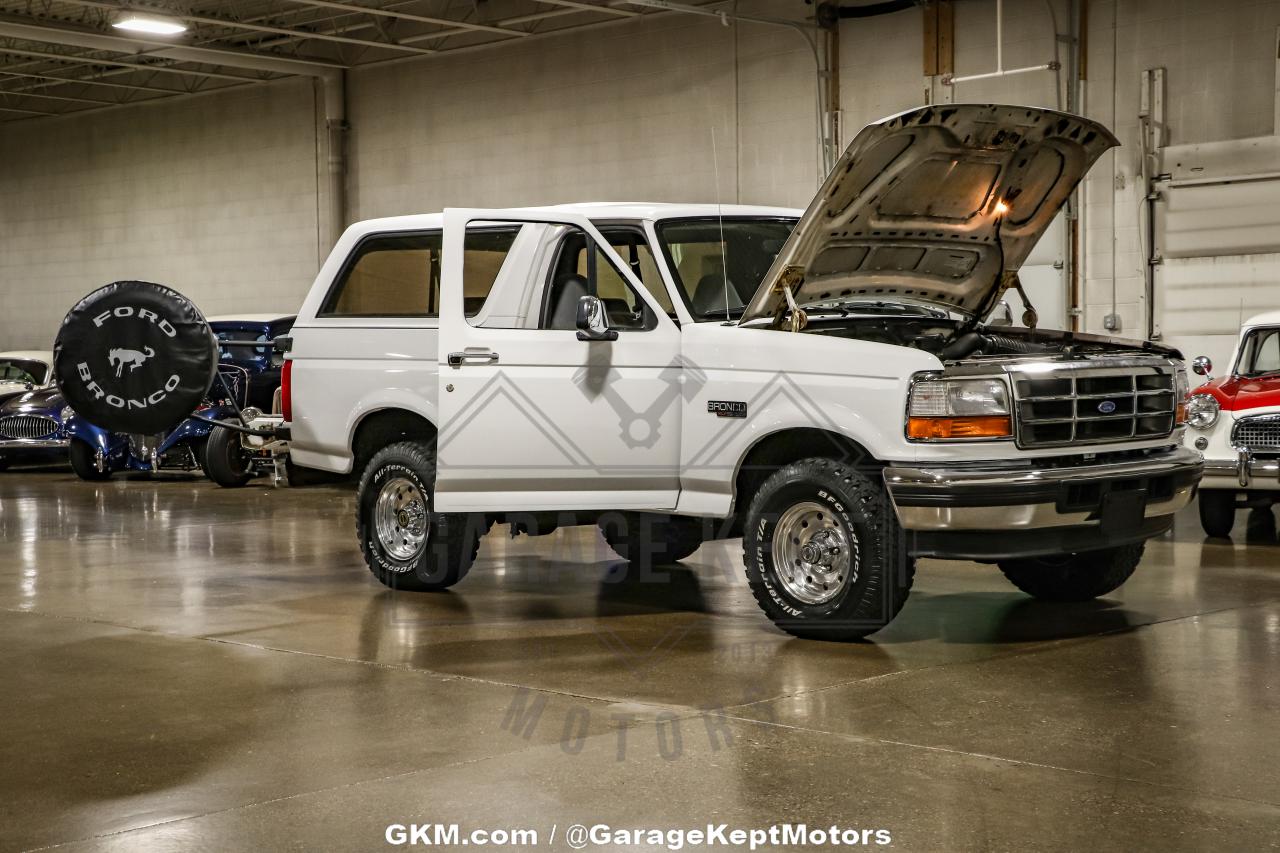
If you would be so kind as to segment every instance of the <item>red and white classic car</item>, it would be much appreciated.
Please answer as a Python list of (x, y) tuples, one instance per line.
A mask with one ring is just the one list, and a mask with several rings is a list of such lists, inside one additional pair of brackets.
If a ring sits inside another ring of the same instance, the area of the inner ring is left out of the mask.
[(1230, 534), (1238, 507), (1267, 507), (1280, 500), (1280, 311), (1257, 315), (1244, 323), (1228, 369), (1219, 378), (1212, 378), (1212, 365), (1206, 356), (1195, 358), (1192, 369), (1209, 380), (1189, 393), (1187, 408), (1188, 430), (1183, 440), (1204, 454), (1205, 465), (1199, 500), (1200, 516), (1206, 534), (1221, 538)]

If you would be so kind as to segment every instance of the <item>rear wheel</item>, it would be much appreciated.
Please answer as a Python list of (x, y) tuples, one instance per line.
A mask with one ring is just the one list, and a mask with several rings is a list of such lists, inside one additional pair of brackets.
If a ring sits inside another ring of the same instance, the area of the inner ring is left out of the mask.
[(99, 471), (97, 465), (96, 456), (97, 450), (88, 443), (72, 439), (69, 445), (69, 459), (72, 469), (80, 479), (88, 481), (104, 481), (110, 479), (111, 473), (110, 469)]
[(652, 513), (621, 512), (611, 513), (600, 519), (599, 526), (606, 541), (618, 556), (631, 562), (651, 565), (677, 562), (693, 554), (703, 543), (703, 529), (701, 520), (689, 517)]
[(1234, 525), (1236, 510), (1236, 495), (1234, 491), (1226, 490), (1201, 490), (1198, 497), (1200, 521), (1205, 532), (1209, 537), (1225, 538), (1229, 536)]
[(759, 605), (778, 627), (794, 636), (845, 641), (861, 638), (884, 627), (898, 614), (907, 599), (914, 576), (914, 561), (907, 555), (899, 525), (882, 487), (852, 467), (832, 459), (814, 458), (792, 463), (769, 477), (752, 500), (744, 527), (744, 559), (749, 585)]
[(1007, 578), (1022, 591), (1037, 598), (1055, 601), (1085, 601), (1110, 593), (1126, 582), (1136, 569), (1143, 555), (1145, 542), (1099, 550), (1001, 561), (998, 565)]
[(215, 426), (210, 432), (206, 443), (204, 455), (204, 467), (206, 475), (217, 485), (230, 488), (241, 487), (247, 484), (252, 477), (252, 456), (243, 446), (239, 433), (224, 426)]
[(361, 477), (357, 497), (357, 531), (362, 551), (369, 569), (381, 583), (390, 588), (420, 591), (440, 590), (454, 585), (466, 575), (475, 559), (484, 525), (484, 516), (436, 513), (432, 510), (435, 473), (435, 451), (430, 445), (406, 441), (389, 445), (372, 456)]

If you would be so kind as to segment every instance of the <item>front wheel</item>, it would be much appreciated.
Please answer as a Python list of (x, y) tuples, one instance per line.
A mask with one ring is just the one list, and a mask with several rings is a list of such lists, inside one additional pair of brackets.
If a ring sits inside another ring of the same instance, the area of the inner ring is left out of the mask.
[(1224, 538), (1229, 537), (1235, 522), (1236, 508), (1236, 493), (1229, 490), (1201, 490), (1198, 498), (1200, 521), (1205, 532), (1209, 537)]
[(432, 508), (436, 464), (434, 448), (426, 444), (406, 441), (389, 445), (375, 454), (363, 470), (357, 493), (357, 533), (366, 563), (378, 581), (389, 588), (419, 591), (441, 590), (454, 585), (466, 575), (477, 555), (484, 516), (436, 513)]
[(769, 477), (752, 500), (744, 527), (744, 559), (749, 585), (760, 607), (779, 628), (798, 637), (847, 641), (861, 638), (884, 627), (898, 614), (907, 599), (914, 576), (914, 562), (907, 554), (898, 522), (881, 486), (845, 463), (815, 457), (790, 464)]
[(214, 426), (206, 440), (202, 462), (206, 475), (216, 484), (223, 487), (233, 488), (245, 486), (252, 477), (252, 457), (244, 447), (238, 432), (223, 426)]
[(1020, 590), (1037, 598), (1054, 601), (1087, 601), (1110, 593), (1126, 582), (1136, 569), (1143, 555), (1145, 542), (1099, 550), (1001, 561), (998, 565), (1007, 578)]
[(112, 473), (109, 469), (103, 470), (98, 470), (96, 455), (96, 449), (88, 443), (73, 439), (69, 445), (69, 459), (72, 469), (79, 478), (86, 481), (104, 481), (110, 479)]

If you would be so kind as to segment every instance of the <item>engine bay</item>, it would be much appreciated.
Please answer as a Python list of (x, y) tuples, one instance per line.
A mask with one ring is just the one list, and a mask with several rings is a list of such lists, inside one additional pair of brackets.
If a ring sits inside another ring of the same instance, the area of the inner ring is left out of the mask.
[(1177, 356), (1177, 351), (1150, 342), (1134, 341), (1072, 332), (1001, 325), (977, 324), (939, 314), (935, 315), (880, 315), (850, 314), (838, 316), (810, 315), (805, 333), (863, 340), (923, 350), (933, 354), (946, 363), (1028, 356), (1043, 356), (1067, 358), (1138, 353)]

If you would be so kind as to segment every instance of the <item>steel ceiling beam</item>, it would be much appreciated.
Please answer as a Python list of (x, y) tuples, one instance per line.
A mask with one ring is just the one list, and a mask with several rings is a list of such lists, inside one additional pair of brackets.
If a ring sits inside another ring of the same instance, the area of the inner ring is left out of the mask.
[[(141, 36), (124, 36), (58, 27), (0, 21), (0, 35), (29, 41), (60, 44), (116, 53), (137, 55), (142, 53), (172, 60), (281, 74), (319, 76), (342, 69), (344, 65), (326, 60), (258, 54), (236, 50), (176, 44), (171, 40)], [(241, 80), (245, 77), (230, 77)]]
[(166, 65), (137, 63), (44, 51), (38, 51), (6, 47), (0, 47), (0, 53), (98, 66), (107, 66), (147, 72), (158, 72), (236, 81), (241, 82), (260, 82), (255, 78), (189, 69), (181, 69)]
[[(53, 100), (77, 102), (113, 106), (121, 102), (98, 99), (41, 93), (29, 91), (5, 89), (0, 89), (0, 98), (7, 96), (34, 98), (41, 98)], [(26, 75), (10, 75), (12, 76), (23, 77)]]
[(627, 10), (611, 6), (599, 6), (576, 0), (534, 0), (535, 2), (579, 10), (610, 14), (621, 17), (639, 17), (641, 13), (631, 10)]
[(53, 112), (6, 107), (0, 106), (0, 112), (6, 112), (23, 114), (27, 115), (44, 116), (52, 116), (57, 115), (60, 113)]
[(158, 14), (192, 23), (280, 35), (303, 40), (317, 40), (422, 54), (431, 53), (430, 49), (379, 41), (355, 38), (336, 34), (299, 30), (256, 23), (242, 22), (231, 19), (166, 10), (162, 12), (144, 9), (137, 9), (101, 0), (57, 0), (77, 6), (116, 11), (123, 13)]
[(285, 1), (318, 8), (327, 8), (354, 13), (393, 18), (475, 31), (496, 33), (506, 36), (525, 36), (530, 34), (524, 31), (511, 29), (500, 26), (489, 25), (421, 15), (382, 8), (371, 7), (328, 0), (285, 0)]
[(160, 87), (104, 81), (92, 78), (81, 78), (61, 77), (54, 75), (11, 71), (0, 64), (0, 74), (31, 79), (49, 81), (43, 84), (34, 85), (93, 85), (139, 91), (143, 91), (164, 94), (179, 94), (183, 91)]

